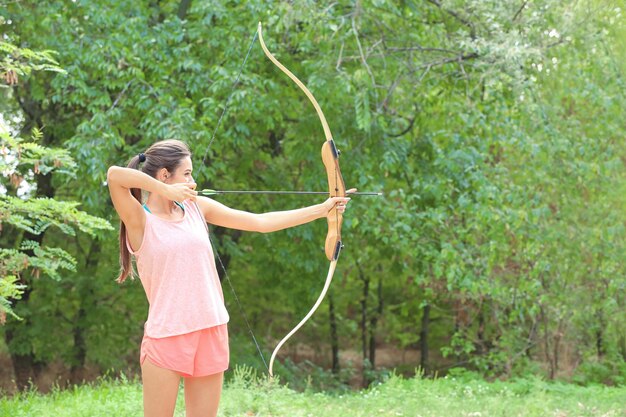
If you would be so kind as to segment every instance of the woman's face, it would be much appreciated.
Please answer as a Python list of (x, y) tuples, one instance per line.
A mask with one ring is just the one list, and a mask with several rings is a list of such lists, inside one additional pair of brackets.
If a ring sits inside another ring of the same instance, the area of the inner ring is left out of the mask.
[(185, 157), (181, 162), (173, 173), (169, 172), (165, 170), (163, 183), (164, 182), (168, 184), (183, 183), (195, 183), (195, 182), (192, 176), (192, 162), (190, 157)]

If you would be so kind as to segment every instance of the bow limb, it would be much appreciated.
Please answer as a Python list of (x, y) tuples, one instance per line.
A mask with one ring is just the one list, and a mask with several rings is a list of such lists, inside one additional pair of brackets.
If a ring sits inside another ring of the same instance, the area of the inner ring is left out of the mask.
[(282, 71), (297, 84), (314, 106), (324, 130), (324, 133), (327, 141), (332, 140), (332, 135), (329, 127), (323, 112), (317, 101), (313, 95), (308, 89), (293, 73), (277, 60), (271, 52), (270, 52), (265, 44), (262, 33), (262, 25), (259, 21), (258, 28), (258, 35), (261, 46), (266, 56)]
[[(276, 59), (266, 46), (263, 37), (261, 24), (259, 21), (258, 32), (259, 40), (265, 55), (303, 91), (314, 107), (324, 130), (325, 141), (322, 147), (321, 154), (327, 175), (330, 197), (345, 197), (346, 193), (345, 186), (341, 173), (338, 160), (339, 154), (334, 142), (329, 126), (322, 110), (314, 96), (309, 90), (295, 75)], [(327, 215), (328, 229), (325, 245), (325, 253), (330, 263), (328, 274), (323, 289), (314, 306), (293, 330), (288, 333), (279, 343), (272, 354), (269, 366), (269, 374), (273, 377), (273, 364), (278, 352), (283, 345), (315, 312), (323, 300), (331, 283), (342, 246), (341, 237), (342, 214), (334, 207)]]
[(324, 287), (312, 309), (308, 313), (277, 345), (272, 354), (269, 364), (269, 373), (270, 377), (273, 377), (273, 364), (275, 360), (277, 354), (280, 349), (288, 339), (300, 329), (305, 323), (312, 316), (319, 306), (323, 300), (328, 290), (333, 277), (337, 262), (337, 260), (333, 260), (330, 264), (326, 281)]

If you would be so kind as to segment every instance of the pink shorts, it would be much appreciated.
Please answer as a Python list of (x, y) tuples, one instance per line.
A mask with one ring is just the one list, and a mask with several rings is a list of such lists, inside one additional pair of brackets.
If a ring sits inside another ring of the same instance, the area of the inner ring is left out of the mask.
[(229, 363), (229, 347), (227, 325), (224, 324), (180, 335), (162, 338), (153, 338), (144, 334), (141, 346), (140, 361), (142, 365), (147, 357), (156, 366), (174, 371), (185, 377), (200, 377), (222, 372), (228, 369)]

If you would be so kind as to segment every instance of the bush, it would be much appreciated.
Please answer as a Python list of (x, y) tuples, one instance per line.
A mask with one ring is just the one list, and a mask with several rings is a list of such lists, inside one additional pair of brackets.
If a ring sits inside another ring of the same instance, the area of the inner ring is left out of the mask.
[(618, 386), (622, 386), (626, 385), (626, 362), (620, 359), (614, 360), (605, 358), (601, 361), (596, 358), (590, 358), (581, 364), (575, 371), (572, 381), (580, 385), (586, 386), (590, 384), (602, 384)]

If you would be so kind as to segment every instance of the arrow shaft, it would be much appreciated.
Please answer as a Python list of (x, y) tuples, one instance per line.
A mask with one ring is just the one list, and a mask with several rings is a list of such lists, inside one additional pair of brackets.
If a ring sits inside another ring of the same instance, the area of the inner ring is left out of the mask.
[[(205, 195), (228, 194), (263, 194), (286, 195), (290, 194), (303, 195), (329, 195), (329, 192), (317, 191), (283, 191), (261, 190), (202, 190), (198, 193)], [(379, 196), (383, 194), (379, 192), (355, 192), (353, 193), (347, 193), (347, 195), (368, 196)]]

